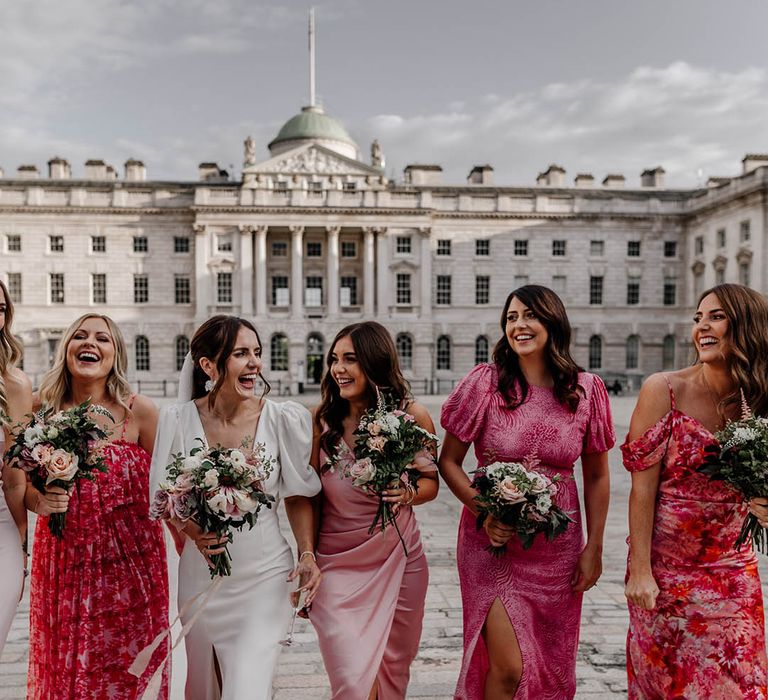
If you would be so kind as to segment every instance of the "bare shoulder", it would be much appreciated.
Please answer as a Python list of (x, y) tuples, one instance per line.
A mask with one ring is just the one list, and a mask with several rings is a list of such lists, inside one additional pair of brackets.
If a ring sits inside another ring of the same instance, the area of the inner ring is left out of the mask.
[(158, 412), (158, 408), (154, 401), (148, 397), (137, 393), (134, 398), (132, 406), (132, 411), (136, 419), (140, 421), (147, 419), (157, 418)]
[(418, 425), (431, 431), (432, 433), (434, 430), (434, 422), (427, 408), (419, 402), (414, 401), (408, 405), (406, 411), (415, 418)]
[(630, 437), (634, 438), (641, 434), (661, 420), (671, 409), (670, 384), (670, 373), (656, 373), (649, 376), (642, 385), (635, 408), (633, 412), (630, 424)]
[(23, 371), (16, 367), (12, 367), (7, 370), (5, 378), (6, 387), (9, 392), (13, 391), (18, 392), (32, 393), (32, 384), (30, 379)]

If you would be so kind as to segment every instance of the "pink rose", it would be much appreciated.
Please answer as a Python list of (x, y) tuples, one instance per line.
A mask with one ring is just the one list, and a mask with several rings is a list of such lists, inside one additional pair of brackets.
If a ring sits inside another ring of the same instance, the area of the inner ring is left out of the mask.
[(543, 475), (537, 474), (531, 474), (531, 493), (539, 495), (538, 494), (548, 491), (551, 482), (549, 478)]
[(369, 448), (375, 451), (383, 452), (384, 448), (386, 444), (386, 439), (381, 436), (375, 436), (377, 437), (372, 437), (367, 440), (367, 444)]
[(355, 461), (349, 468), (348, 473), (350, 478), (352, 478), (354, 486), (361, 486), (369, 482), (375, 474), (376, 470), (370, 458), (367, 458)]
[(67, 481), (71, 481), (74, 477), (78, 470), (78, 457), (60, 449), (56, 449), (52, 453), (48, 462), (45, 466), (48, 476), (46, 484), (56, 480)]
[(500, 498), (512, 504), (520, 503), (526, 500), (525, 494), (520, 490), (511, 478), (507, 478), (497, 484), (496, 491)]
[(155, 492), (153, 500), (149, 510), (149, 517), (153, 519), (165, 519), (169, 518), (171, 514), (170, 497), (168, 492), (162, 489), (160, 489)]
[(194, 474), (190, 472), (183, 472), (178, 475), (173, 484), (173, 490), (177, 493), (187, 493), (193, 490), (195, 486), (194, 481)]
[(375, 421), (370, 423), (368, 427), (368, 431), (372, 436), (376, 436), (380, 434), (382, 429), (381, 425)]
[(53, 454), (54, 450), (53, 446), (47, 443), (38, 443), (31, 451), (30, 455), (32, 459), (40, 465), (45, 466), (48, 464)]
[(195, 507), (195, 500), (191, 493), (187, 492), (172, 492), (170, 495), (170, 508), (172, 517), (178, 518), (180, 520), (185, 521), (190, 519), (194, 513)]

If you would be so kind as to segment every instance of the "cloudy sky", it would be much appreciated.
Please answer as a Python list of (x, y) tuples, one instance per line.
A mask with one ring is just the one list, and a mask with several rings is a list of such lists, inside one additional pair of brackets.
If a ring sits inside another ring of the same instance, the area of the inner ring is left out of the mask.
[[(768, 152), (768, 70), (765, 45), (768, 4), (762, 0), (472, 0), (317, 0), (318, 94), (327, 110), (344, 122), (367, 160), (371, 138), (378, 137), (387, 158), (387, 171), (397, 176), (410, 161), (442, 164), (447, 182), (462, 183), (473, 164), (492, 163), (498, 184), (529, 185), (550, 162), (561, 164), (571, 177), (578, 172), (621, 172), (635, 185), (642, 168), (663, 165), (670, 186), (693, 186), (708, 176), (737, 174), (745, 152)], [(212, 160), (239, 171), (244, 137), (253, 134), (262, 159), (281, 124), (307, 103), (307, 3), (285, 0), (0, 0), (0, 166), (10, 176), (21, 163), (36, 163), (41, 170), (54, 154), (70, 159), (77, 177), (88, 158), (102, 158), (120, 168), (129, 156), (143, 159), (152, 179), (196, 179), (198, 162)]]

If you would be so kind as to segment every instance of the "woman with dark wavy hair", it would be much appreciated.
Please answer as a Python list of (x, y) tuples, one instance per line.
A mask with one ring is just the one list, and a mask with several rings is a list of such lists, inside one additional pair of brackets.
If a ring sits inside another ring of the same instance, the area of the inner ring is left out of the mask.
[[(768, 684), (762, 592), (755, 553), (750, 545), (735, 551), (733, 546), (748, 508), (735, 490), (699, 472), (706, 446), (717, 444), (714, 435), (728, 420), (740, 418), (742, 395), (755, 415), (768, 418), (768, 302), (762, 295), (740, 284), (721, 284), (702, 293), (693, 318), (692, 339), (697, 355), (696, 364), (678, 371), (651, 375), (642, 387), (623, 448), (624, 466), (633, 474), (629, 506), (630, 547), (625, 593), (629, 603), (630, 622), (627, 644), (627, 664), (630, 698), (768, 698)], [(754, 499), (750, 508), (768, 526), (766, 499)]]
[[(154, 494), (173, 453), (187, 454), (200, 444), (253, 451), (257, 442), (263, 444), (267, 456), (276, 462), (265, 483), (266, 491), (277, 499), (271, 508), (261, 508), (255, 527), (236, 532), (228, 547), (233, 563), (231, 575), (221, 578), (218, 590), (211, 596), (185, 640), (187, 657), (186, 700), (232, 700), (243, 698), (266, 700), (272, 697), (272, 680), (292, 610), (290, 599), (298, 579), (310, 602), (322, 578), (315, 562), (312, 499), (320, 490), (319, 478), (309, 464), (312, 435), (309, 410), (291, 401), (275, 402), (266, 398), (270, 386), (262, 376), (262, 348), (258, 332), (249, 320), (219, 314), (205, 321), (195, 332), (180, 380), (179, 402), (162, 410), (152, 465), (151, 489)], [(211, 586), (210, 556), (221, 551), (222, 541), (190, 520), (183, 529), (184, 540), (179, 563), (178, 596), (183, 624), (189, 624), (196, 611), (193, 601)], [(277, 511), (282, 500), (297, 546), (296, 561), (279, 526)]]
[(322, 477), (323, 488), (317, 557), (324, 579), (309, 616), (318, 634), (321, 650), (330, 681), (333, 700), (399, 700), (405, 698), (411, 664), (418, 651), (429, 574), (413, 507), (434, 499), (439, 489), (433, 455), (421, 454), (415, 462), (421, 474), (415, 490), (404, 484), (392, 484), (381, 496), (396, 508), (398, 528), (408, 551), (407, 557), (394, 526), (373, 534), (367, 533), (380, 500), (365, 493), (326, 465), (327, 459), (341, 449), (342, 459), (353, 459), (354, 432), (363, 414), (377, 403), (377, 388), (391, 407), (405, 410), (425, 429), (434, 433), (434, 425), (426, 409), (411, 399), (409, 387), (400, 370), (396, 350), (389, 332), (377, 322), (361, 322), (342, 329), (332, 343), (327, 359), (327, 370), (321, 384), (322, 402), (316, 410), (312, 462)]
[[(440, 473), (464, 507), (459, 528), (457, 556), (463, 604), (464, 628), (464, 656), (455, 696), (459, 700), (573, 698), (576, 691), (575, 670), (583, 592), (594, 586), (601, 573), (602, 544), (609, 497), (608, 451), (615, 441), (607, 393), (600, 377), (581, 371), (570, 355), (571, 328), (561, 299), (549, 288), (530, 284), (514, 290), (507, 299), (501, 317), (502, 336), (494, 350), (493, 363), (478, 365), (462, 380), (442, 407), (441, 422), (446, 432), (439, 462)], [(476, 527), (476, 492), (462, 467), (467, 451), (473, 442), (479, 467), (495, 461), (518, 461), (535, 455), (540, 461), (539, 469), (565, 477), (559, 484), (557, 504), (575, 520), (555, 541), (549, 543), (541, 534), (526, 551), (510, 529), (489, 516), (480, 531)], [(577, 488), (573, 476), (574, 464), (580, 457), (583, 471), (587, 539), (584, 543)], [(508, 547), (499, 559), (485, 551), (489, 544)]]

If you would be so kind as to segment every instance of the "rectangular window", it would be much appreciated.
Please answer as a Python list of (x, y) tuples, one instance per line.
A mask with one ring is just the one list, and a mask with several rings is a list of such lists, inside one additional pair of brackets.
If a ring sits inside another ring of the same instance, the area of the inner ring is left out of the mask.
[(718, 285), (725, 283), (725, 267), (720, 267), (715, 270), (715, 284)]
[(475, 241), (475, 256), (490, 256), (490, 239), (479, 239)]
[(528, 240), (514, 240), (514, 256), (528, 256)]
[(640, 277), (628, 277), (626, 303), (629, 305), (635, 305), (639, 304), (640, 298)]
[(408, 273), (398, 273), (396, 277), (396, 303), (399, 305), (409, 305), (412, 303), (411, 284), (411, 275)]
[(663, 304), (666, 306), (672, 306), (676, 305), (676, 299), (677, 283), (674, 278), (664, 278), (663, 295)]
[(272, 276), (272, 306), (285, 307), (289, 306), (289, 281), (287, 276)]
[(148, 253), (148, 238), (145, 236), (133, 236), (133, 253)]
[(590, 286), (589, 290), (590, 296), (590, 304), (595, 305), (601, 305), (603, 302), (603, 283), (604, 279), (603, 276), (590, 276)]
[(145, 274), (134, 274), (134, 303), (139, 304), (148, 303), (148, 276)]
[(64, 253), (64, 240), (63, 236), (59, 235), (50, 235), (49, 238), (49, 252), (54, 253)]
[(356, 192), (357, 190), (357, 183), (355, 182), (344, 182), (343, 185), (343, 191), (346, 192)]
[(233, 301), (233, 274), (230, 272), (217, 272), (217, 304), (231, 304)]
[(322, 257), (322, 243), (318, 241), (308, 241), (306, 245), (306, 253), (307, 257)]
[(745, 220), (740, 222), (740, 242), (745, 242), (750, 240), (751, 236), (751, 225), (750, 220)]
[(410, 236), (396, 236), (396, 252), (399, 254), (411, 254), (412, 250), (412, 241)]
[(313, 197), (321, 196), (323, 189), (323, 183), (318, 181), (313, 181), (309, 183), (308, 194)]
[(187, 236), (174, 236), (174, 253), (182, 254), (190, 252), (190, 238)]
[(627, 246), (627, 256), (632, 257), (640, 257), (641, 253), (641, 241), (628, 241)]
[(357, 258), (357, 243), (354, 241), (341, 241), (340, 245), (341, 253), (341, 258)]
[(751, 266), (750, 262), (744, 262), (739, 265), (739, 283), (745, 286), (749, 287), (751, 284)]
[(50, 304), (65, 304), (64, 273), (52, 273), (49, 275), (50, 295)]
[(91, 300), (93, 304), (107, 304), (106, 274), (100, 273), (95, 273), (91, 275)]
[(487, 305), (490, 301), (490, 276), (484, 275), (480, 276), (476, 276), (475, 295), (475, 303), (478, 305)]
[(566, 240), (552, 240), (552, 256), (566, 256)]
[(567, 282), (566, 276), (560, 275), (556, 275), (552, 277), (552, 288), (555, 293), (562, 297), (566, 294)]
[(91, 253), (106, 253), (106, 237), (102, 235), (91, 236)]
[(355, 306), (358, 304), (357, 293), (357, 277), (353, 276), (342, 276), (340, 279), (340, 306), (344, 307)]
[(718, 249), (726, 247), (726, 229), (723, 228), (716, 231), (716, 244)]
[(305, 293), (305, 305), (308, 307), (321, 307), (323, 302), (322, 296), (323, 288), (323, 278), (320, 276), (306, 276)]
[(174, 291), (174, 300), (175, 304), (191, 304), (191, 288), (190, 277), (187, 275), (175, 275), (174, 282), (175, 286)]
[(664, 241), (664, 257), (671, 258), (676, 257), (677, 253), (677, 241)]
[(701, 255), (704, 251), (704, 241), (703, 236), (697, 236), (694, 240), (694, 251), (696, 255)]
[(284, 180), (278, 180), (274, 185), (274, 192), (280, 194), (287, 194), (288, 190), (288, 182)]
[(217, 252), (233, 252), (233, 242), (231, 234), (223, 234), (218, 236), (217, 237)]
[(271, 251), (272, 257), (287, 257), (288, 253), (288, 241), (274, 241), (271, 245)]
[(437, 242), (437, 248), (436, 252), (438, 256), (451, 256), (451, 245), (452, 241), (449, 239), (439, 239)]
[(600, 257), (604, 256), (605, 250), (605, 244), (603, 240), (590, 240), (590, 256), (595, 257)]
[(451, 299), (452, 283), (450, 275), (437, 275), (436, 282), (436, 304), (441, 305), (451, 305)]
[(10, 253), (17, 252), (21, 252), (22, 248), (21, 239), (21, 235), (12, 234), (6, 235), (6, 251)]
[(22, 277), (21, 273), (8, 273), (7, 278), (7, 283), (8, 291), (12, 301), (17, 304), (22, 303)]

